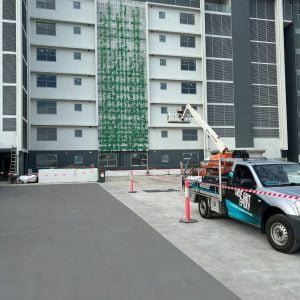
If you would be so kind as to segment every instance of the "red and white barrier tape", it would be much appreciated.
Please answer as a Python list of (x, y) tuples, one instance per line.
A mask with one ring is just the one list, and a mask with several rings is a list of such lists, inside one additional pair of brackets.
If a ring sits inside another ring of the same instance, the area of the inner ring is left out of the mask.
[[(263, 195), (272, 197), (276, 197), (295, 200), (300, 200), (300, 196), (294, 196), (280, 193), (276, 193), (260, 191), (256, 190), (241, 188), (232, 187), (228, 186), (221, 185), (221, 189), (236, 190), (245, 192), (259, 195)], [(201, 182), (195, 182), (199, 184), (199, 186), (204, 188), (209, 186), (220, 187), (218, 186), (220, 185), (216, 184)]]

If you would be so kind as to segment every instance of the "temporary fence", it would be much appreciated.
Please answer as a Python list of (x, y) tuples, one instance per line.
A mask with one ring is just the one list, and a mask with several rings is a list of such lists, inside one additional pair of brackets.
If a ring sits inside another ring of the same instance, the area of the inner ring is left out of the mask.
[(38, 173), (39, 183), (70, 183), (91, 182), (96, 182), (98, 179), (98, 169), (96, 168), (89, 168), (85, 169), (41, 169)]

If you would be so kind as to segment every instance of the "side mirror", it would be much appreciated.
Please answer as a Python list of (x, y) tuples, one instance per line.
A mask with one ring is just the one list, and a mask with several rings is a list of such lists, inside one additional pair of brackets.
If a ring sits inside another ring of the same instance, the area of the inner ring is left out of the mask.
[(249, 189), (254, 189), (256, 188), (256, 184), (254, 180), (247, 178), (243, 179), (241, 179), (240, 183), (241, 187)]

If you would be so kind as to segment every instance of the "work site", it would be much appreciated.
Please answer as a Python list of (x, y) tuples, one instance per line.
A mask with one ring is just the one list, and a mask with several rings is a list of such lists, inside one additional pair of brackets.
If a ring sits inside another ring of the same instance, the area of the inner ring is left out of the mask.
[(258, 299), (298, 299), (300, 283), (300, 101), (299, 71), (300, 67), (300, 1), (296, 0), (58, 0), (3, 0), (0, 4), (0, 237), (0, 300), (120, 300), (168, 300), (197, 299), (209, 300)]

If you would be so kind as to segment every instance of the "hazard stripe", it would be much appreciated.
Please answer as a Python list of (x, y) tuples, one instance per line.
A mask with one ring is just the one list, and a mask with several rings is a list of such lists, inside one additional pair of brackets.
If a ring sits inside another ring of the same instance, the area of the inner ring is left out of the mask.
[[(276, 197), (295, 200), (300, 200), (300, 196), (295, 196), (279, 193), (266, 192), (248, 189), (243, 188), (239, 188), (221, 185), (222, 190), (223, 189), (232, 190), (237, 190), (259, 195), (263, 195), (272, 197)], [(217, 184), (207, 183), (198, 182), (200, 186), (202, 184), (206, 186), (220, 187), (221, 186)]]

